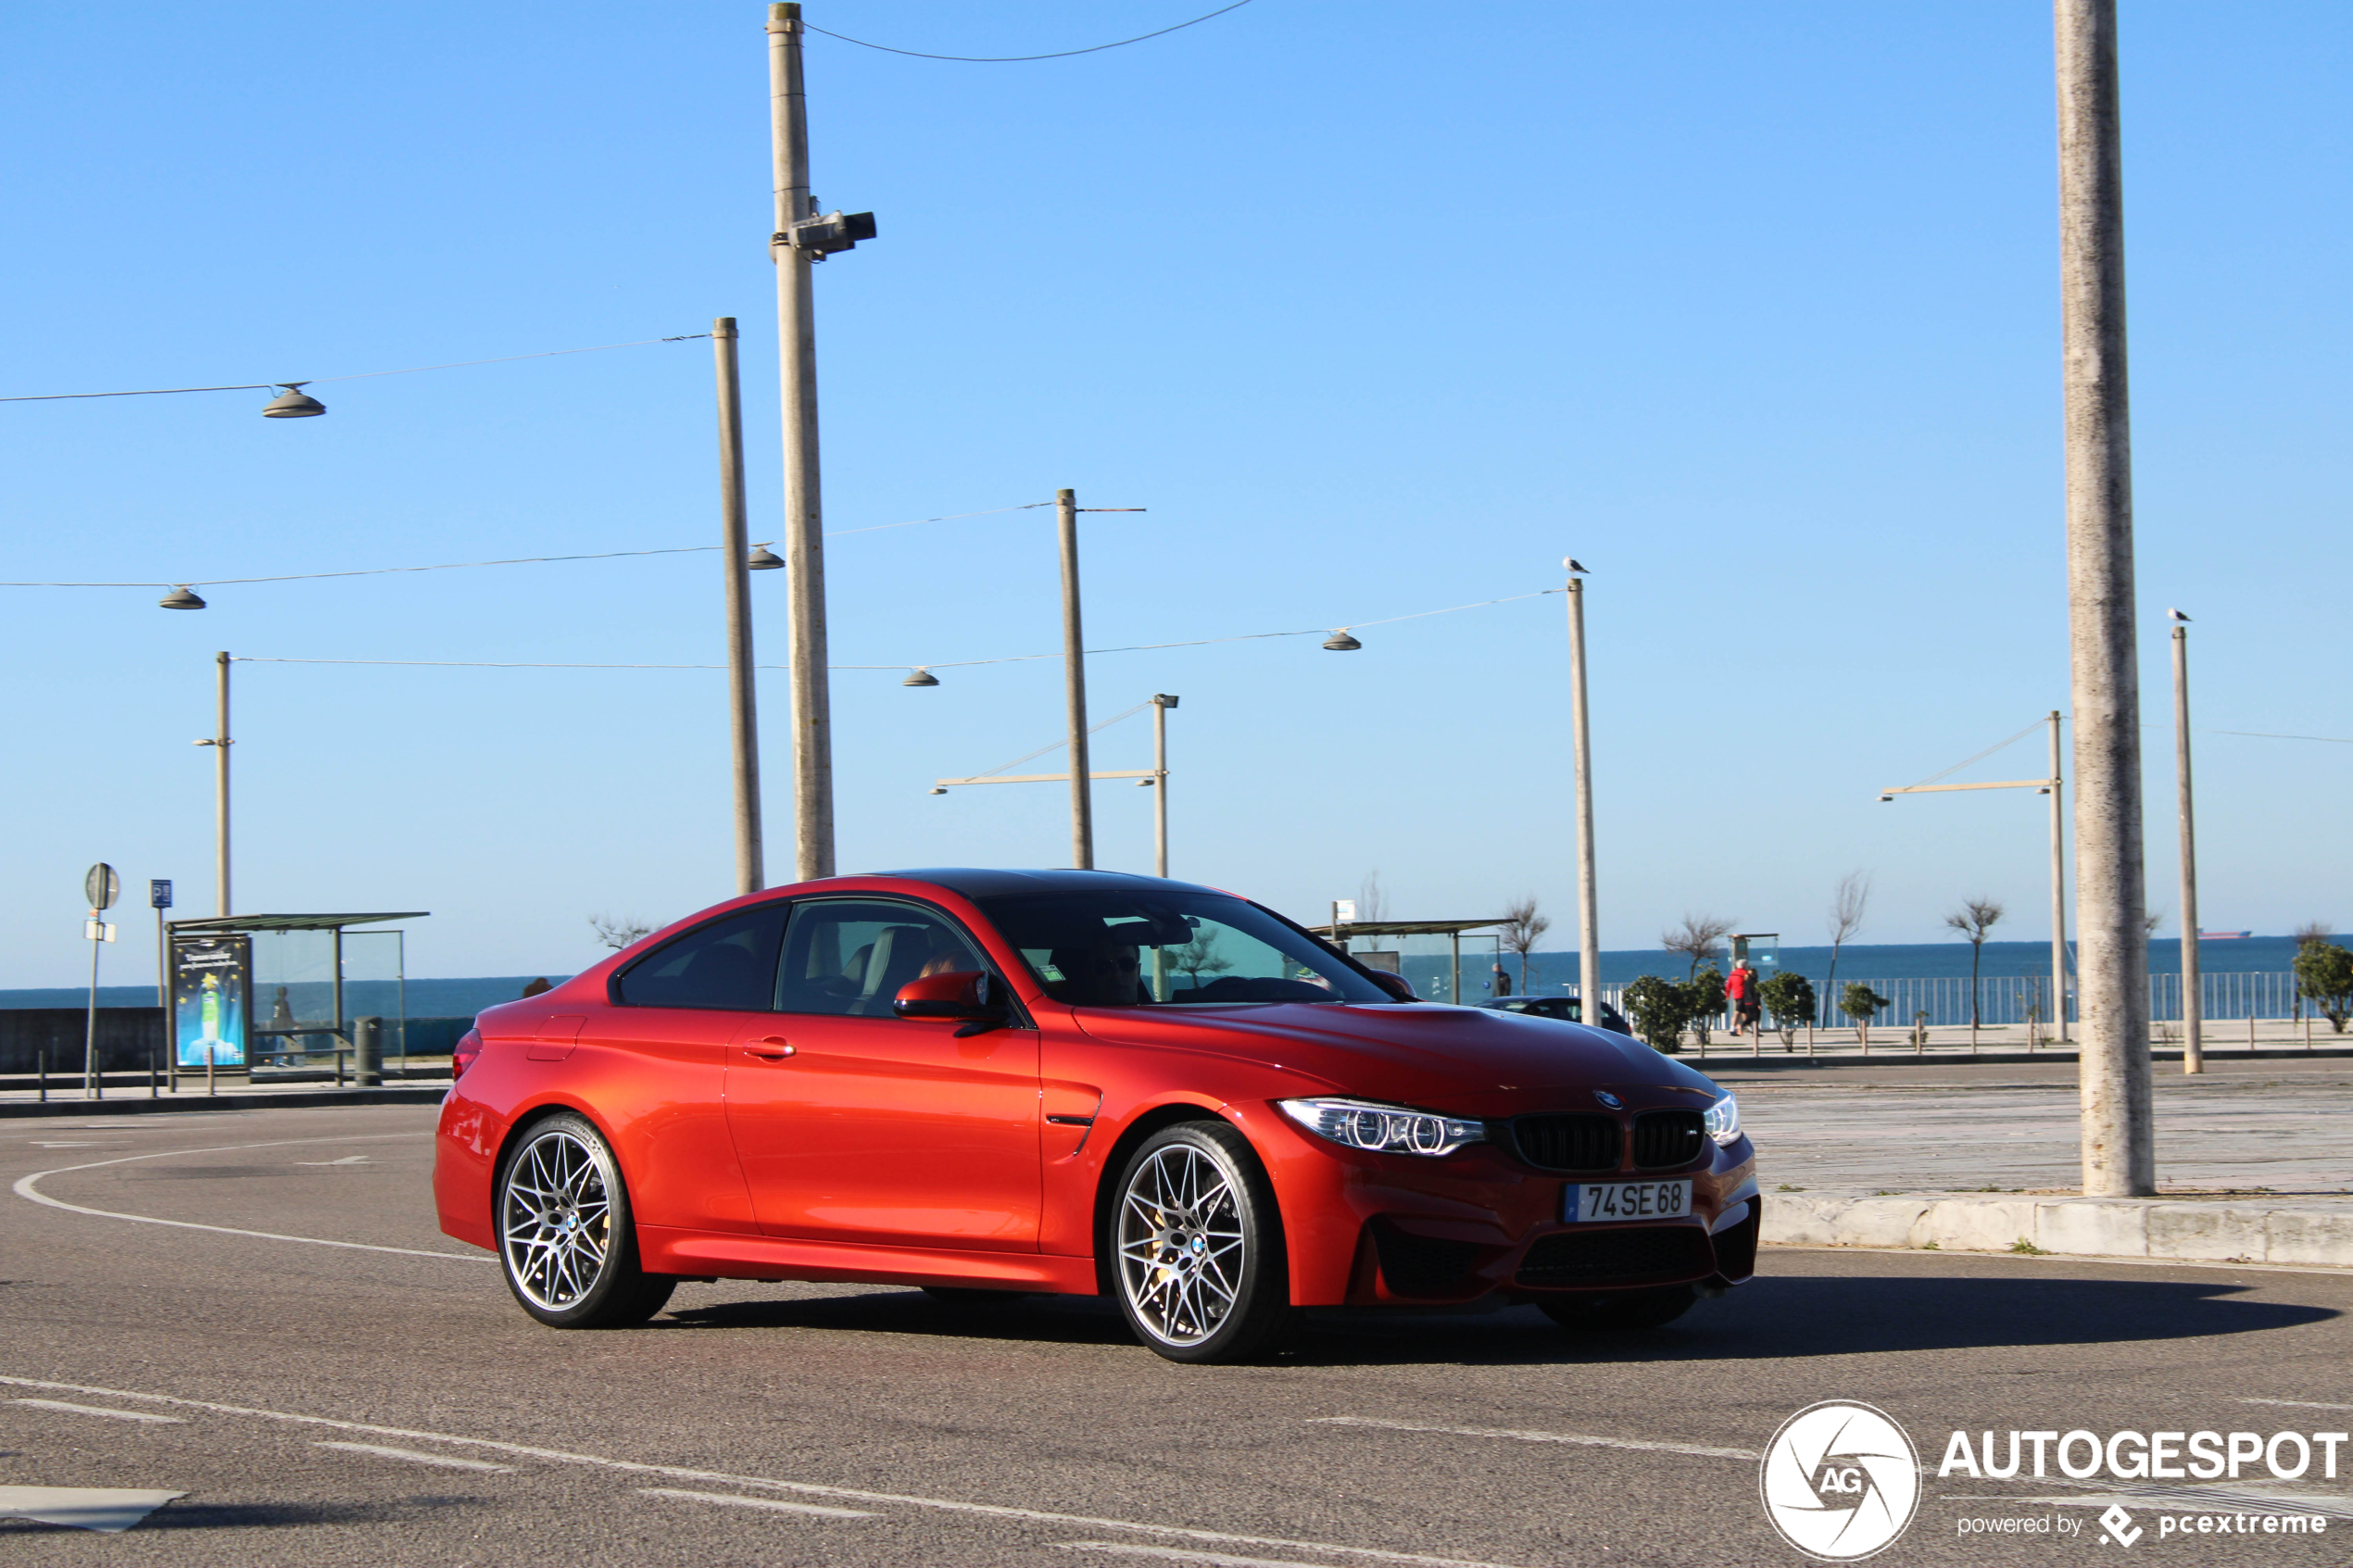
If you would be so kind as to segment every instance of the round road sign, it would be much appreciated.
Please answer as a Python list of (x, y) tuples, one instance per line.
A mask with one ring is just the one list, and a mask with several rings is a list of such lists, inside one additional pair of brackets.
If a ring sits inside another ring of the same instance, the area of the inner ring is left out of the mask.
[(91, 867), (85, 877), (85, 891), (90, 907), (97, 911), (112, 908), (120, 893), (120, 879), (111, 865), (101, 862)]

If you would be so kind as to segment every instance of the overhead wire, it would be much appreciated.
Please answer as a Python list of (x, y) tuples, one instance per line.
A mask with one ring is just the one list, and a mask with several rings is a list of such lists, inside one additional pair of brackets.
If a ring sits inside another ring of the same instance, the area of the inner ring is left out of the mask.
[(2023, 738), (2048, 722), (2048, 719), (2038, 719), (2017, 734), (1907, 787), (1916, 789), (1933, 784), (1997, 752)]
[[(433, 660), (286, 658), (234, 655), (236, 661), (440, 668), (650, 670), (717, 670), (724, 665), (614, 662)], [(1248, 633), (1151, 644), (1082, 649), (1083, 657), (1207, 646), (1227, 643), (1327, 633), (1332, 628), (1322, 628)], [(1061, 659), (1060, 652), (966, 660), (828, 665), (829, 671), (856, 671), (955, 669)], [(1351, 621), (1352, 627), (1385, 624), (1504, 604), (1566, 591), (1554, 588), (1375, 621)], [(789, 665), (765, 664), (755, 668), (786, 671)]]
[(262, 390), (287, 386), (321, 384), (424, 371), (486, 365), (701, 339), (711, 335), (707, 332), (562, 350), (538, 352), (475, 360), (327, 377), (313, 377), (300, 382), (283, 381), (256, 383), (55, 395), (15, 395), (0, 397), (0, 404), (25, 401), (68, 400), (137, 395), (153, 395), (238, 390)]
[(906, 56), (961, 63), (1019, 63), (1076, 56), (1136, 44), (1189, 28), (1241, 7), (1252, 0), (1234, 0), (1233, 4), (1178, 24), (1130, 38), (1078, 49), (1020, 56), (962, 56), (909, 50), (857, 39), (804, 22), (808, 31), (872, 49)]
[[(0, 587), (115, 588), (197, 587), (318, 580), (490, 567), (607, 559), (688, 553), (710, 553), (724, 546), (700, 546), (502, 558), (475, 561), (261, 576), (238, 579), (133, 582), (0, 582)], [(1050, 501), (849, 529), (825, 531), (828, 538), (1037, 508), (1055, 504)]]

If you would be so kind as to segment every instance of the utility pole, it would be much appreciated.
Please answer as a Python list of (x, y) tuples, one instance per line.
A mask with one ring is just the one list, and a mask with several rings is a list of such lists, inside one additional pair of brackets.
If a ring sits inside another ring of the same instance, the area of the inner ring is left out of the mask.
[(194, 745), (216, 747), (216, 861), (217, 917), (232, 915), (231, 844), (230, 687), (231, 654), (225, 651), (217, 653), (217, 721), (215, 737), (197, 740)]
[(834, 875), (835, 856), (826, 608), (824, 571), (812, 265), (875, 233), (872, 213), (818, 215), (811, 191), (799, 4), (771, 4), (766, 29), (769, 44), (774, 230), (769, 245), (777, 278), (786, 489), (785, 544), (788, 572), (797, 878), (806, 880)]
[(2115, 0), (2055, 0), (2069, 584), (2077, 800), (2075, 834), (2079, 935), (2081, 1155), (2085, 1196), (2145, 1197), (2155, 1192), (2134, 599), (2117, 19)]
[(2053, 709), (2049, 715), (2050, 859), (2051, 862), (2053, 1024), (2054, 1043), (2065, 1043), (2068, 1036), (2067, 1002), (2067, 965), (2061, 712)]
[(1081, 613), (1076, 498), (1073, 489), (1059, 489), (1055, 495), (1060, 549), (1070, 781), (1073, 865), (1078, 869), (1093, 869), (1090, 778)]
[(2186, 643), (2186, 625), (2175, 624), (2171, 633), (2180, 850), (2182, 1011), (2184, 1045), (2183, 1068), (2184, 1074), (2202, 1074), (2202, 997), (2196, 890)]
[(1179, 705), (1179, 697), (1164, 694), (1155, 694), (1151, 700), (1153, 706), (1154, 767), (1152, 780), (1155, 789), (1155, 875), (1164, 879), (1168, 876), (1168, 777), (1166, 741), (1166, 717), (1168, 710)]
[(1601, 963), (1598, 928), (1596, 864), (1591, 782), (1590, 734), (1581, 568), (1570, 559), (1563, 563), (1569, 572), (1566, 590), (1570, 646), (1574, 789), (1578, 859), (1580, 1016), (1587, 1025), (1598, 1026), (1601, 991)]
[(736, 321), (732, 316), (715, 319), (712, 332), (716, 366), (725, 611), (726, 615), (733, 771), (735, 853), (737, 892), (744, 895), (765, 885), (759, 770), (754, 656), (749, 594), (749, 550)]

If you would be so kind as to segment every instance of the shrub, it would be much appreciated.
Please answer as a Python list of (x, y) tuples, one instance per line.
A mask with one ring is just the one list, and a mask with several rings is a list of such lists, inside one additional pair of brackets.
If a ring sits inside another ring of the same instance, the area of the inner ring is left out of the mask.
[(1864, 982), (1851, 982), (1842, 989), (1839, 1005), (1841, 1010), (1856, 1022), (1863, 1042), (1868, 1047), (1868, 1032), (1871, 1019), (1880, 1010), (1890, 1005), (1890, 999), (1874, 993)]
[(1707, 1043), (1713, 1024), (1722, 1014), (1726, 1006), (1725, 982), (1722, 973), (1712, 964), (1698, 970), (1684, 985), (1687, 1026), (1694, 1030), (1703, 1047)]
[(1680, 1034), (1686, 1021), (1687, 986), (1653, 975), (1642, 975), (1626, 986), (1621, 997), (1622, 1006), (1642, 1039), (1664, 1054), (1677, 1054), (1680, 1049)]
[(2303, 993), (2329, 1021), (2334, 1033), (2344, 1034), (2349, 1017), (2353, 1017), (2353, 952), (2333, 942), (2317, 939), (2302, 943), (2292, 964), (2297, 984)]
[(1763, 982), (1759, 989), (1760, 1000), (1772, 1012), (1786, 1050), (1793, 1048), (1794, 1032), (1802, 1024), (1810, 1022), (1816, 1014), (1818, 998), (1809, 980), (1801, 974), (1784, 971)]

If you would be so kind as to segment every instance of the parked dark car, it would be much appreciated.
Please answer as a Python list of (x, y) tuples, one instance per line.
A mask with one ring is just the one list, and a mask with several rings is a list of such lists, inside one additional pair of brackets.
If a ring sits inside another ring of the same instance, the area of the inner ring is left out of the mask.
[[(1500, 997), (1476, 1004), (1487, 1008), (1582, 1023), (1580, 998), (1573, 997), (1528, 996), (1523, 995)], [(1629, 1022), (1616, 1010), (1604, 1001), (1600, 1006), (1599, 1027), (1630, 1036), (1633, 1033)]]

